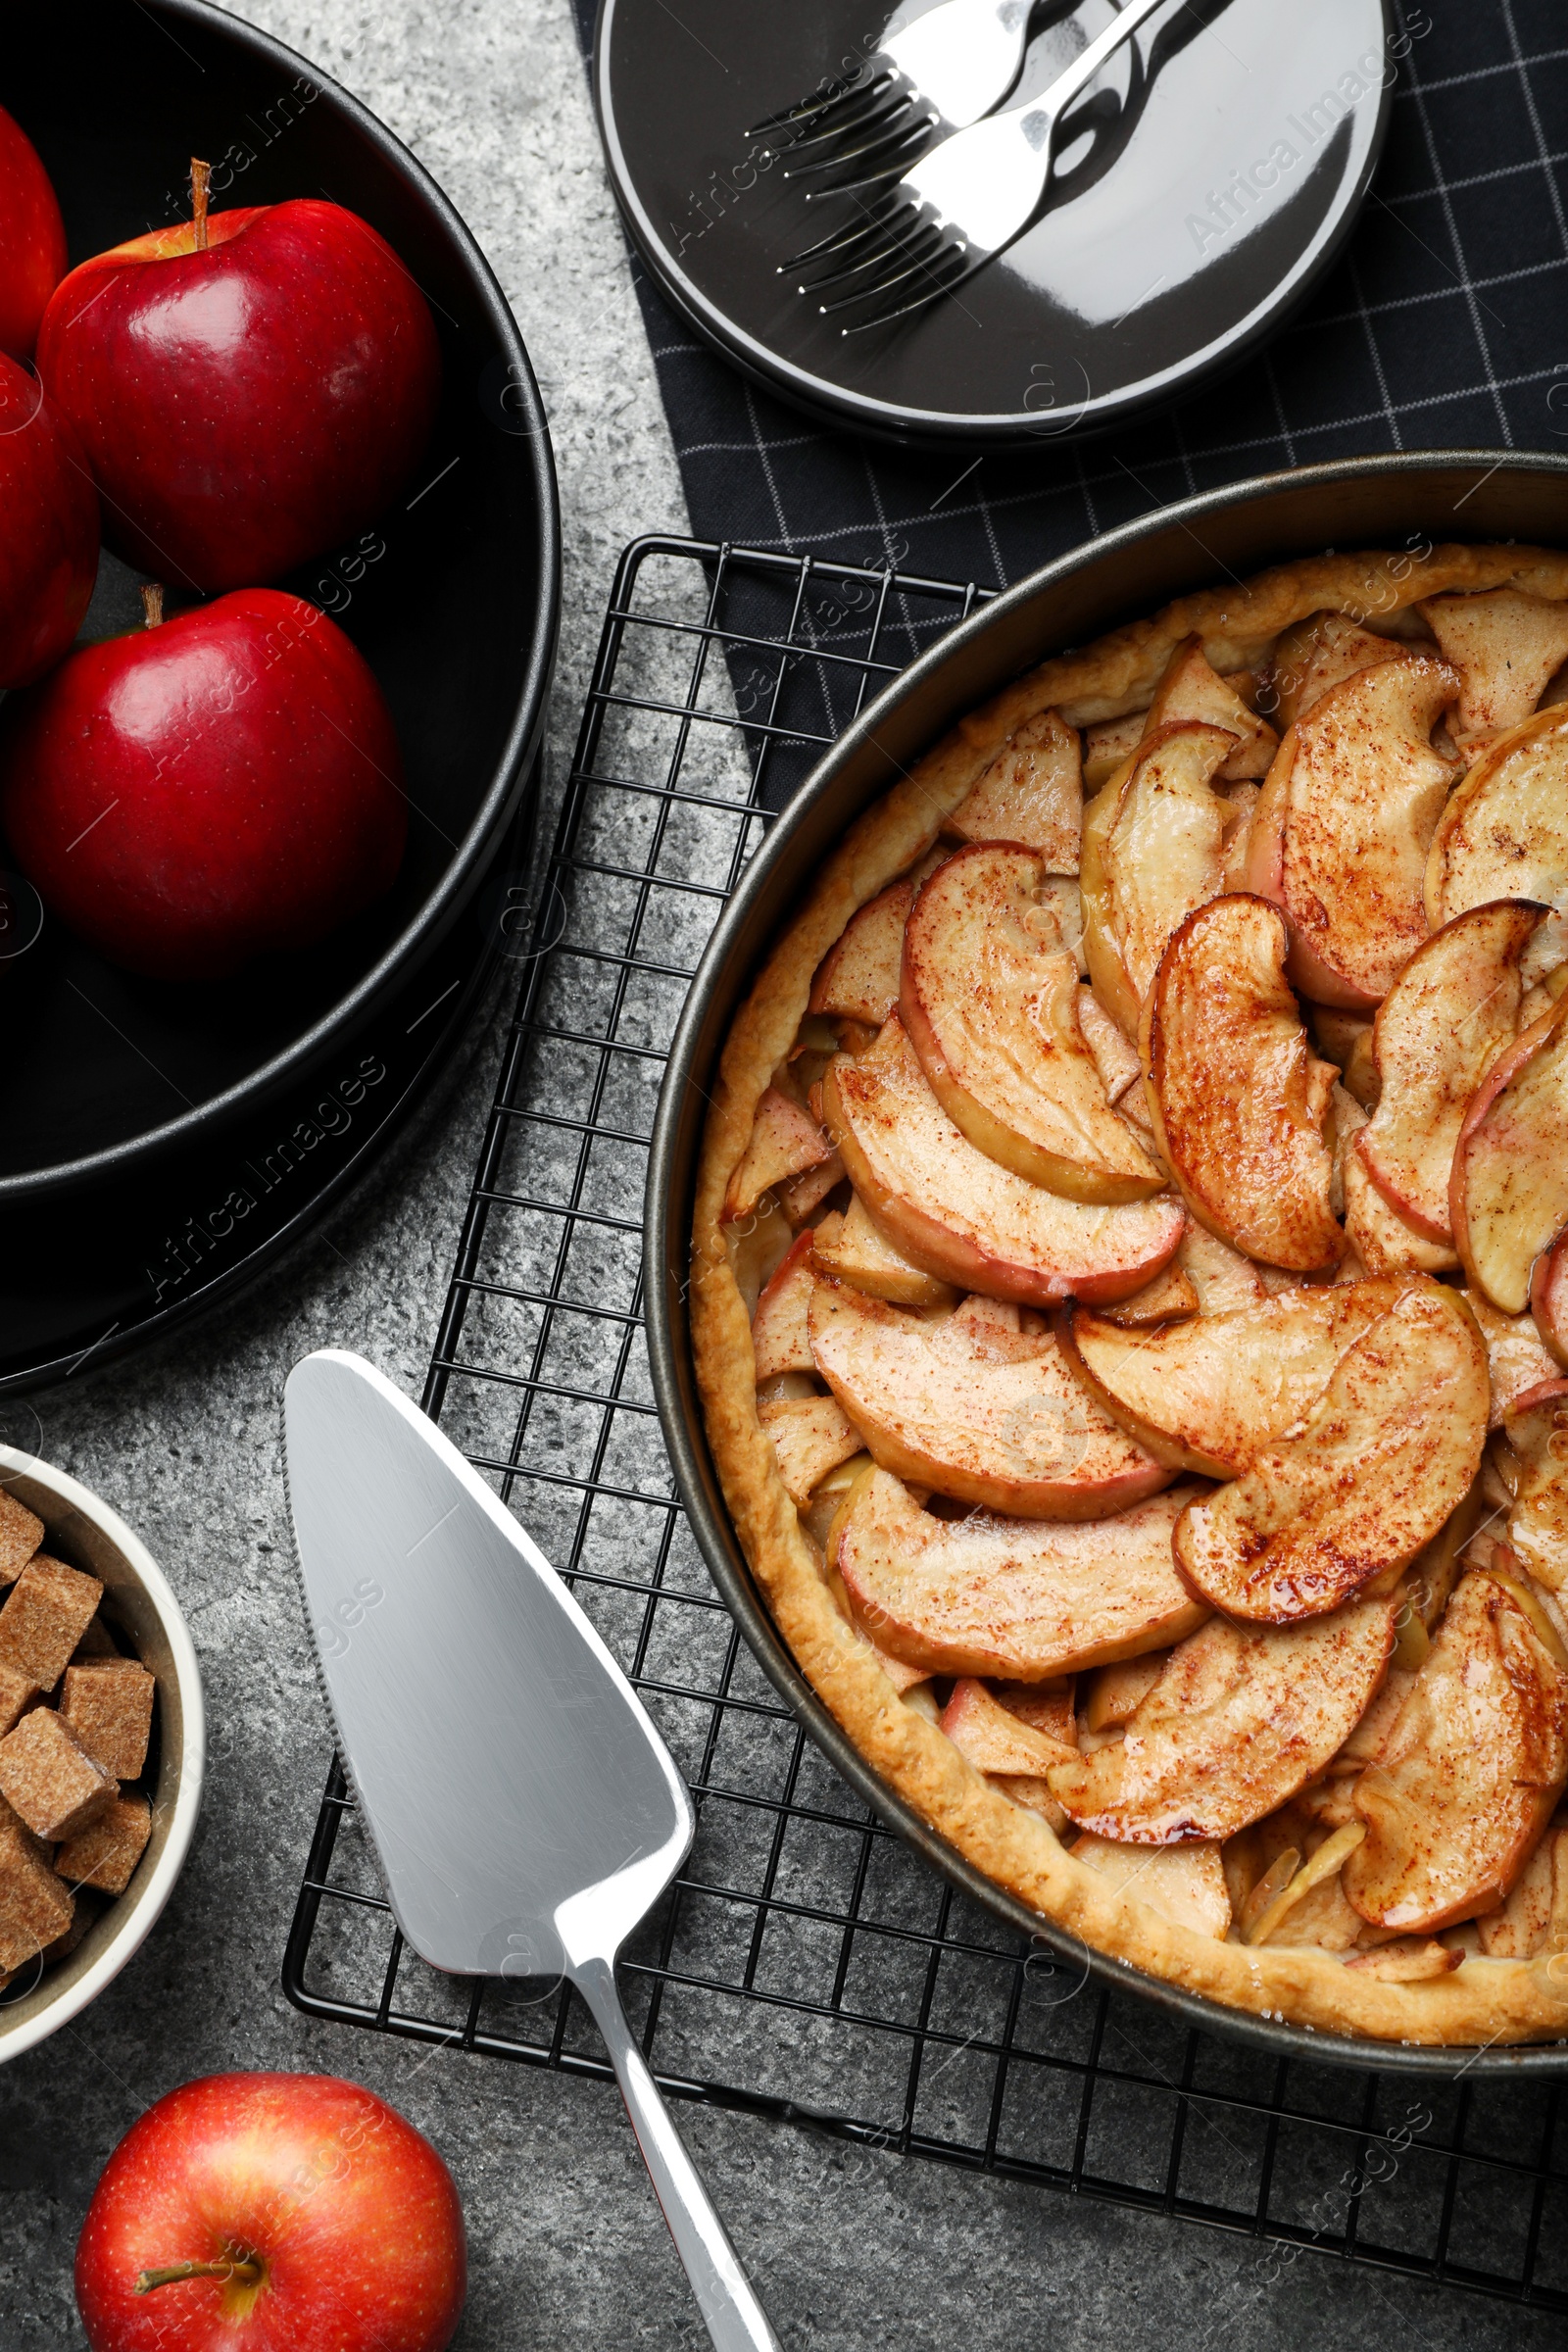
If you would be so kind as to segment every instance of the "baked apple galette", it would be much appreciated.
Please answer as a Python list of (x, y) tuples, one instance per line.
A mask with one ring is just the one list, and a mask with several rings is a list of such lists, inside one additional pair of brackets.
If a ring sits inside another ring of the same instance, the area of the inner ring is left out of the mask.
[(1568, 557), (1522, 547), (1305, 560), (1176, 605), (1042, 666), (970, 716), (849, 831), (777, 944), (731, 1029), (704, 1146), (696, 1216), (692, 1331), (709, 1439), (757, 1583), (807, 1675), (879, 1776), (995, 1883), (1106, 1955), (1227, 2003), (1321, 2029), (1437, 2044), (1568, 2036)]

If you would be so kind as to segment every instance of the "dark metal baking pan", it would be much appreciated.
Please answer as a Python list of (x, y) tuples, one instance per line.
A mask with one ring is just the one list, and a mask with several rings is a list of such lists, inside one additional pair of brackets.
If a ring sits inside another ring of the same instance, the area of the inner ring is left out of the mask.
[(765, 1674), (849, 1784), (941, 1872), (990, 1911), (1117, 1988), (1133, 1987), (1186, 2022), (1290, 2058), (1444, 2076), (1568, 2076), (1568, 2045), (1441, 2050), (1326, 2034), (1250, 2015), (1162, 1983), (1077, 1942), (1005, 1893), (964, 1860), (874, 1774), (807, 1682), (761, 1602), (730, 1522), (703, 1433), (690, 1351), (685, 1298), (695, 1172), (710, 1080), (733, 1015), (761, 958), (821, 860), (849, 824), (961, 715), (1044, 657), (1152, 611), (1177, 594), (1324, 549), (1412, 546), (1451, 540), (1568, 543), (1568, 459), (1546, 454), (1442, 451), (1351, 461), (1266, 476), (1158, 510), (1038, 571), (945, 636), (875, 699), (814, 769), (755, 858), (714, 929), (674, 1039), (651, 1143), (645, 1231), (648, 1336), (654, 1387), (681, 1494), (710, 1570)]

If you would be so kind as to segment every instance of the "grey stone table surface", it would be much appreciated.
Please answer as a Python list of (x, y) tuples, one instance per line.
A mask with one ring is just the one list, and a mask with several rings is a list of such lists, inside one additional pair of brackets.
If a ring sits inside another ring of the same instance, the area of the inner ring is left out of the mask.
[[(270, 2068), (348, 2073), (391, 2100), (437, 2142), (455, 2173), (468, 2217), (472, 2286), (457, 2342), (464, 2350), (700, 2342), (702, 2333), (614, 2093), (608, 2087), (376, 2039), (302, 2019), (279, 1992), (279, 1959), (330, 1741), (295, 1601), (280, 1469), (278, 1397), (290, 1362), (322, 1343), (357, 1347), (416, 1391), (427, 1357), (497, 1058), (492, 1037), (418, 1150), (372, 1200), (285, 1277), (162, 1356), (40, 1396), (44, 1454), (98, 1490), (138, 1528), (173, 1581), (201, 1657), (212, 1721), (208, 1798), (190, 1863), (161, 1926), (123, 1976), (83, 2018), (0, 2075), (0, 2344), (6, 2352), (53, 2352), (81, 2343), (70, 2281), (75, 2238), (100, 2166), (144, 2106), (183, 2080), (217, 2070)], [(925, 2165), (845, 2155), (789, 2128), (686, 2108), (679, 2119), (788, 2345), (962, 2342), (980, 2352), (1049, 2340), (1057, 2347), (1198, 2346), (1243, 2337), (1255, 2346), (1544, 2347), (1560, 2332), (1546, 2320), (1308, 2257), (1282, 2268), (1260, 2247), (1179, 2225)], [(598, 149), (566, 0), (250, 0), (249, 14), (363, 97), (420, 156), (475, 229), (518, 314), (551, 412), (564, 512), (567, 594), (549, 776), (559, 790), (613, 553), (637, 529), (684, 527), (679, 478)]]

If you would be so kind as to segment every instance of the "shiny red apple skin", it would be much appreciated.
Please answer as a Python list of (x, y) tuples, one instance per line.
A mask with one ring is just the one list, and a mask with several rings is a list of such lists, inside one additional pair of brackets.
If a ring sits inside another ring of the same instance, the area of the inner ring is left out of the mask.
[[(198, 2080), (167, 2095), (143, 2114), (114, 2151), (95, 2190), (76, 2249), (74, 2292), (92, 2352), (442, 2352), (458, 2327), (466, 2285), (465, 2230), (457, 2190), (437, 2150), (397, 2113), (360, 2085), (317, 2075), (228, 2074)], [(267, 2275), (242, 2317), (245, 2290), (219, 2278), (187, 2278), (135, 2294), (138, 2275), (184, 2261), (222, 2262), (239, 2256), (261, 2260)]]
[(256, 589), (234, 593), (150, 628), (78, 648), (44, 681), (0, 710), (0, 816), (14, 856), (55, 915), (112, 961), (151, 978), (185, 981), (227, 977), (260, 953), (307, 948), (380, 897), (395, 878), (406, 843), (407, 813), (397, 734), (373, 673), (345, 634), (318, 609), (279, 590)]
[(51, 395), (78, 432), (104, 499), (111, 545), (175, 590), (208, 593), (272, 580), (361, 532), (405, 487), (428, 441), (440, 395), (440, 353), (428, 304), (391, 247), (360, 217), (327, 201), (302, 199), (211, 216), (207, 250), (194, 251), (191, 223), (143, 235), (78, 266), (53, 294), (38, 338), (38, 368)]
[(85, 615), (95, 580), (99, 555), (99, 509), (85, 459), (72, 431), (54, 410), (35, 374), (0, 352), (0, 687), (24, 686), (43, 675), (70, 648)]
[(0, 108), (0, 350), (20, 360), (31, 359), (43, 311), (69, 265), (66, 233), (57, 197), (40, 158), (16, 121)]

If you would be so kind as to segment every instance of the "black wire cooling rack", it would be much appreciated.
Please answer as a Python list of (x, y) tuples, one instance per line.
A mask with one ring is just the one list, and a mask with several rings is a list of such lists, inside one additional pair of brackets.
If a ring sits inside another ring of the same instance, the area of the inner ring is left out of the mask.
[[(618, 567), (553, 855), (539, 893), (522, 874), (501, 885), (495, 919), (525, 970), (423, 1400), (557, 1562), (644, 1697), (693, 1788), (701, 1826), (687, 1867), (625, 1956), (623, 1977), (651, 2063), (672, 2095), (783, 2118), (879, 2153), (915, 2154), (1246, 2233), (1277, 2244), (1284, 2263), (1310, 2249), (1568, 2313), (1568, 2161), (1555, 2090), (1539, 2082), (1367, 2076), (1260, 2055), (1089, 1984), (956, 1892), (872, 1817), (808, 1742), (754, 1662), (709, 1582), (674, 1493), (652, 1399), (641, 1328), (641, 1204), (647, 1142), (668, 1041), (711, 924), (776, 808), (866, 698), (986, 593), (963, 585), (660, 537), (629, 547)], [(440, 1978), (402, 1946), (341, 1773), (332, 1765), (284, 1962), (285, 1991), (312, 2016), (598, 2078), (610, 2074), (585, 2014), (565, 1988)]]

